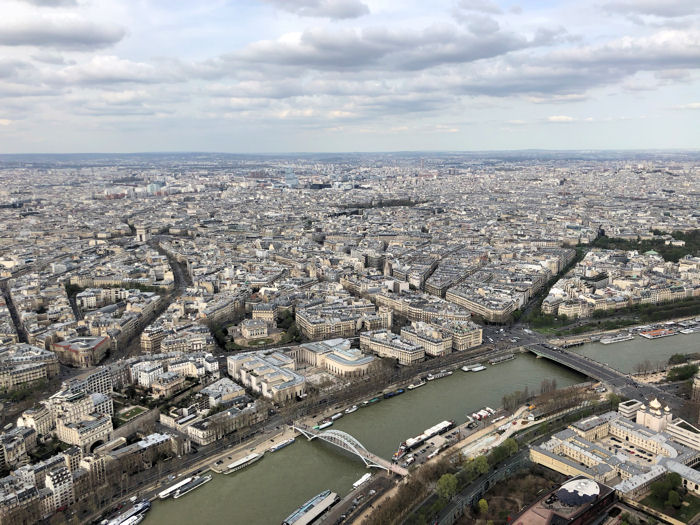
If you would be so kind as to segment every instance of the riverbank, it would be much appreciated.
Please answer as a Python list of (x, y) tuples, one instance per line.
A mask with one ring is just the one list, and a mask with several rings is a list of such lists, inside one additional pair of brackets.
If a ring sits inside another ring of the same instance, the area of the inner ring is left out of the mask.
[[(322, 441), (298, 438), (295, 443), (277, 452), (269, 454), (249, 467), (228, 476), (218, 475), (207, 485), (176, 501), (156, 501), (143, 525), (166, 523), (170, 525), (190, 524), (198, 519), (197, 509), (207, 508), (208, 523), (222, 524), (231, 522), (257, 524), (279, 523), (300, 504), (324, 490), (329, 489), (344, 497), (352, 491), (352, 486), (367, 470), (358, 458)], [(488, 406), (500, 406), (504, 395), (527, 388), (536, 392), (543, 380), (555, 378), (560, 386), (576, 384), (584, 380), (583, 376), (545, 360), (539, 360), (529, 354), (522, 354), (513, 360), (490, 367), (479, 373), (458, 371), (448, 377), (432, 381), (419, 388), (362, 408), (335, 421), (330, 430), (339, 430), (348, 433), (374, 454), (389, 460), (401, 442), (444, 420), (465, 421), (466, 415)], [(315, 417), (329, 416), (351, 406), (334, 404)], [(238, 453), (244, 456), (248, 447), (243, 447)], [(369, 498), (365, 487), (363, 502)], [(376, 508), (376, 502), (369, 501)]]
[[(663, 325), (667, 323), (678, 323), (697, 319), (699, 315), (693, 315), (684, 317), (676, 318), (663, 321), (641, 323), (611, 329), (595, 330), (581, 334), (573, 334), (558, 336), (550, 339), (550, 343), (560, 346), (567, 344), (586, 343), (595, 342), (593, 339), (616, 334), (622, 331), (626, 331), (633, 330), (652, 325)], [(547, 337), (553, 335), (550, 333), (540, 332)], [(685, 334), (675, 334), (678, 335), (687, 335)]]

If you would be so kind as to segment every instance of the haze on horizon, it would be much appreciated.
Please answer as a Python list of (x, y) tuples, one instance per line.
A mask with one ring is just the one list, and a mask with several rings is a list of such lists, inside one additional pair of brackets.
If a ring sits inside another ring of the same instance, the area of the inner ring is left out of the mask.
[(700, 107), (700, 4), (695, 0), (620, 0), (566, 1), (449, 0), (429, 2), (414, 0), (218, 0), (137, 2), (121, 0), (5, 0), (0, 25), (0, 153), (174, 151), (214, 151), (239, 153), (309, 151), (348, 151), (697, 148)]

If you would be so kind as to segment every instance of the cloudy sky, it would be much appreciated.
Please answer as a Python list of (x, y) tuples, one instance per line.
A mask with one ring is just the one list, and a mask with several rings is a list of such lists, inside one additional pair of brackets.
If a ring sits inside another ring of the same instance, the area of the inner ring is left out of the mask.
[(427, 150), (677, 148), (700, 147), (700, 1), (696, 0), (22, 0), (3, 0), (0, 21), (0, 153), (47, 152), (219, 151), (244, 152)]

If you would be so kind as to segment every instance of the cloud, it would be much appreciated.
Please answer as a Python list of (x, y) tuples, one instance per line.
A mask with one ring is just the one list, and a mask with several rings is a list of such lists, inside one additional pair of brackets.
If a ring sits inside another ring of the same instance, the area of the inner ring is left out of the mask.
[(325, 29), (309, 29), (301, 33), (290, 33), (273, 40), (255, 42), (242, 50), (222, 57), (232, 67), (240, 67), (243, 62), (249, 66), (272, 65), (285, 67), (296, 66), (318, 70), (329, 70), (333, 71), (367, 69), (388, 71), (395, 70), (413, 71), (426, 69), (440, 65), (466, 63), (497, 56), (533, 45), (524, 36), (500, 32), (478, 36), (462, 31), (452, 24), (432, 26), (422, 30), (371, 28), (361, 30), (347, 29), (332, 31)]
[(96, 55), (86, 62), (66, 67), (58, 72), (55, 78), (63, 84), (81, 85), (104, 84), (110, 85), (124, 83), (155, 83), (173, 78), (166, 71), (160, 70), (150, 64), (122, 59), (116, 56)]
[(13, 121), (8, 119), (0, 118), (0, 126), (7, 126), (11, 125)]
[(120, 41), (125, 35), (125, 30), (119, 27), (110, 25), (102, 25), (76, 18), (39, 18), (12, 21), (6, 18), (0, 25), (0, 46), (25, 46), (48, 47), (68, 49), (90, 49), (110, 46)]
[(652, 15), (664, 18), (670, 18), (681, 17), (700, 13), (700, 3), (696, 0), (614, 0), (603, 4), (604, 9), (611, 12), (618, 13), (624, 13), (632, 15)]
[(555, 94), (547, 96), (530, 96), (526, 97), (528, 101), (536, 104), (559, 103), (564, 103), (579, 102), (589, 99), (587, 95), (580, 93), (571, 93), (569, 94)]
[(700, 110), (700, 102), (695, 102), (691, 103), (681, 105), (675, 106), (674, 105), (673, 109), (680, 110)]
[(566, 123), (575, 122), (573, 121), (577, 120), (570, 116), (562, 115), (553, 115), (555, 116), (551, 116), (547, 117), (547, 121), (553, 123)]
[(463, 10), (470, 11), (474, 11), (495, 14), (501, 14), (502, 10), (493, 2), (489, 0), (460, 0), (457, 5), (457, 7)]
[(57, 7), (74, 6), (78, 5), (77, 0), (23, 0), (23, 1), (37, 6), (44, 7)]
[(368, 6), (359, 0), (262, 0), (265, 2), (273, 5), (277, 8), (300, 16), (309, 17), (317, 17), (335, 19), (348, 19), (361, 17), (370, 13)]

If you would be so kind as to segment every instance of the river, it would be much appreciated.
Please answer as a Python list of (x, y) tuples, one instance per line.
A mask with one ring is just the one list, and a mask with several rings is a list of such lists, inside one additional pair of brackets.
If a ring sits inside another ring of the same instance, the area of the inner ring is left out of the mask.
[[(300, 504), (325, 489), (331, 489), (342, 497), (350, 491), (353, 483), (366, 471), (361, 460), (323, 442), (308, 442), (301, 436), (294, 444), (274, 453), (267, 453), (262, 460), (243, 470), (227, 476), (214, 474), (211, 482), (177, 500), (156, 501), (143, 523), (147, 525), (250, 524), (278, 524)], [(488, 367), (485, 371), (476, 373), (456, 371), (452, 376), (430, 382), (421, 388), (361, 409), (337, 421), (332, 428), (350, 433), (372, 452), (389, 459), (401, 441), (421, 433), (425, 429), (443, 420), (452, 419), (464, 423), (466, 414), (487, 406), (500, 407), (503, 396), (526, 387), (537, 392), (543, 379), (556, 379), (559, 388), (584, 381), (583, 376), (543, 359), (535, 359), (531, 354), (521, 354), (514, 360)]]
[(571, 351), (579, 353), (599, 362), (607, 364), (613, 368), (626, 373), (634, 373), (637, 365), (647, 360), (651, 363), (652, 368), (662, 367), (666, 365), (669, 357), (677, 353), (684, 354), (700, 352), (700, 333), (680, 334), (674, 336), (651, 340), (635, 335), (634, 339), (627, 341), (605, 345), (601, 343), (593, 343), (569, 349)]

